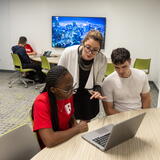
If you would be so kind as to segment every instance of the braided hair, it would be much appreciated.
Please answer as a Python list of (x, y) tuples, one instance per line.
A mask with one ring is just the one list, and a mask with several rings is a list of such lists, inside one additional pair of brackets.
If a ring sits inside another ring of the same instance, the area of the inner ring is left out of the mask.
[(58, 131), (59, 129), (58, 112), (58, 108), (56, 102), (56, 98), (53, 92), (51, 92), (51, 87), (56, 87), (60, 79), (64, 77), (65, 75), (69, 73), (69, 72), (65, 67), (58, 65), (59, 66), (54, 66), (47, 74), (46, 81), (46, 85), (43, 90), (42, 93), (44, 92), (48, 92), (48, 94), (50, 102), (51, 119), (52, 123), (52, 127), (54, 131)]

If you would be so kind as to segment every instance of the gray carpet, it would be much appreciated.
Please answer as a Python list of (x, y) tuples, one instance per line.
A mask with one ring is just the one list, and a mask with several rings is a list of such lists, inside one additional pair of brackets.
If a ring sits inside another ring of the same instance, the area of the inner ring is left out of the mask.
[(32, 85), (34, 84), (29, 84), (28, 88), (24, 88), (24, 84), (14, 84), (12, 88), (9, 88), (8, 86), (8, 82), (10, 78), (10, 77), (13, 73), (4, 72), (0, 72), (0, 91), (1, 89), (0, 96), (0, 134), (2, 134), (13, 128), (18, 127), (16, 126), (21, 125), (24, 123), (31, 123), (30, 112), (31, 107), (36, 96), (37, 94), (38, 96), (39, 91), (34, 88), (36, 87)]
[[(16, 127), (25, 123), (29, 123), (31, 126), (31, 120), (30, 113), (31, 107), (35, 98), (39, 93), (39, 90), (37, 90), (34, 88), (36, 87), (31, 84), (30, 83), (28, 88), (24, 88), (24, 85), (22, 84), (14, 84), (12, 88), (10, 88), (9, 89), (8, 84), (10, 77), (13, 73), (0, 71), (0, 118), (0, 135), (1, 135)], [(150, 83), (151, 89), (152, 103), (152, 107), (156, 107), (157, 105), (158, 92), (153, 82)], [(101, 105), (100, 112), (97, 116), (98, 118), (103, 116), (105, 115), (103, 109)]]

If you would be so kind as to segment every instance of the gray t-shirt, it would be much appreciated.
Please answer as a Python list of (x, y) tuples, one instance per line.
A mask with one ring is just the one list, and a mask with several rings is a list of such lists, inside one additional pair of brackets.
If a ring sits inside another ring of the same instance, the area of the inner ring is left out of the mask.
[(148, 81), (147, 75), (144, 72), (144, 71), (132, 68), (131, 69), (131, 73), (130, 77), (126, 78), (121, 78), (116, 71), (106, 77), (102, 85), (102, 90), (103, 96), (105, 96), (108, 98), (103, 101), (109, 102), (113, 102), (113, 107), (119, 111), (125, 111), (134, 109), (138, 109), (142, 107), (141, 98), (140, 94), (143, 93), (147, 93), (150, 91), (150, 87)]

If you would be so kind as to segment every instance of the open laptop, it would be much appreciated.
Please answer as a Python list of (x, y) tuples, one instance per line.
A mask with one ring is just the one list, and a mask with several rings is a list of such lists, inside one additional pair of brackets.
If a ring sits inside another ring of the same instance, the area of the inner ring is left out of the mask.
[(50, 57), (52, 52), (53, 51), (45, 51), (43, 55), (43, 56)]
[(103, 151), (107, 150), (129, 139), (133, 137), (136, 133), (145, 115), (145, 112), (134, 117), (119, 123), (114, 125), (112, 124), (108, 125), (93, 131), (87, 133), (81, 136), (84, 138), (84, 139), (98, 148)]

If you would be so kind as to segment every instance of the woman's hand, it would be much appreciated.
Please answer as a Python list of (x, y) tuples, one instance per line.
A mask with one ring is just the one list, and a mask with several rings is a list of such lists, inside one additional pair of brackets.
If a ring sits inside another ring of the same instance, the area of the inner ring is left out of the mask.
[(99, 92), (95, 91), (90, 91), (90, 93), (92, 96), (91, 95), (90, 99), (94, 99), (93, 98), (102, 100), (106, 98), (106, 96), (102, 96)]

